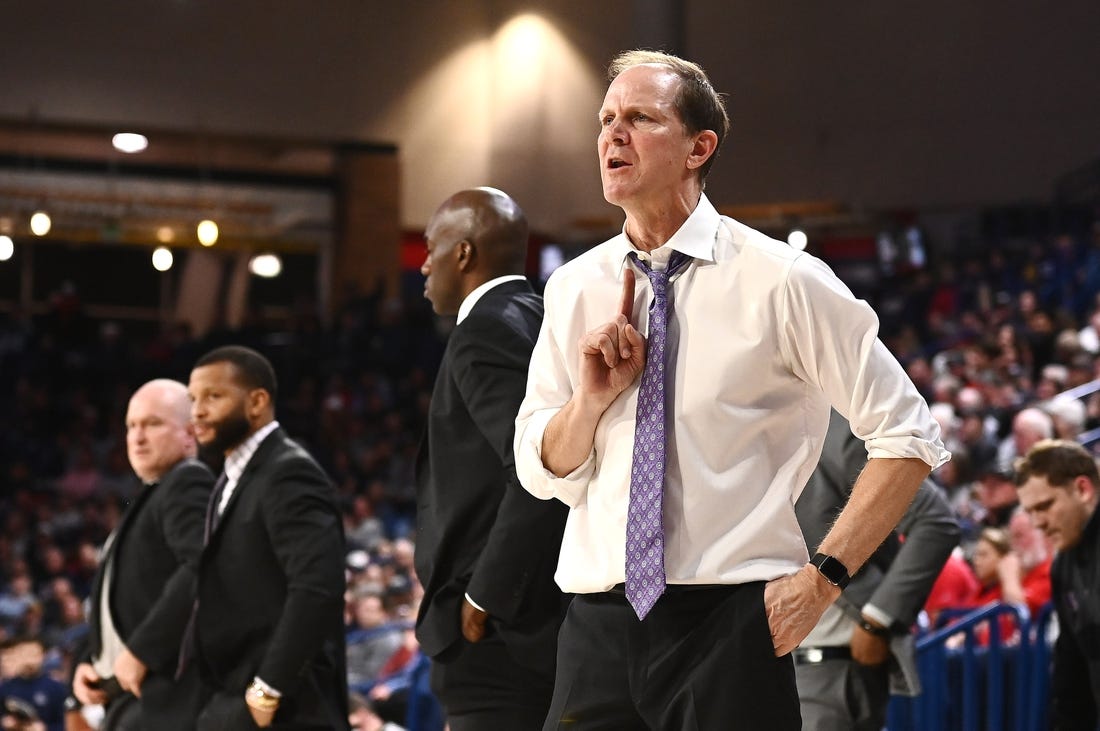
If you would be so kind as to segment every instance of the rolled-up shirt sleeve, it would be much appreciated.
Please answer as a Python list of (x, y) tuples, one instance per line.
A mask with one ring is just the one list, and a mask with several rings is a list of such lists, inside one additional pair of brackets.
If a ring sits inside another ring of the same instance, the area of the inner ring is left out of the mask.
[(804, 380), (820, 387), (833, 407), (849, 420), (854, 434), (864, 440), (870, 458), (919, 458), (934, 470), (951, 458), (941, 442), (938, 424), (932, 417), (927, 404), (899, 363), (878, 337), (879, 320), (867, 302), (854, 298), (846, 286), (822, 263), (806, 255), (794, 261), (788, 272), (787, 286), (779, 289), (784, 301), (780, 305), (784, 318), (784, 336), (779, 340), (792, 371)]
[(554, 277), (547, 283), (545, 302), (546, 312), (538, 340), (532, 354), (525, 396), (517, 415), (514, 446), (517, 475), (525, 489), (539, 499), (557, 498), (570, 507), (576, 507), (584, 501), (588, 486), (595, 472), (596, 461), (594, 446), (586, 460), (568, 475), (559, 477), (545, 467), (542, 455), (543, 437), (548, 423), (573, 396), (573, 383), (567, 353), (573, 353), (576, 347), (569, 342), (579, 337), (579, 333), (559, 332), (563, 323), (556, 323)]

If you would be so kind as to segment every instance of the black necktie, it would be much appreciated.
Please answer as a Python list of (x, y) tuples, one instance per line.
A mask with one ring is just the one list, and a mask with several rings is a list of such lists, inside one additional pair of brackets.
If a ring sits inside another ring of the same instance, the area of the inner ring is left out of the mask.
[(204, 546), (209, 543), (211, 536), (217, 525), (220, 516), (218, 510), (224, 490), (228, 481), (227, 474), (223, 471), (219, 476), (212, 490), (211, 495), (206, 514), (204, 537)]

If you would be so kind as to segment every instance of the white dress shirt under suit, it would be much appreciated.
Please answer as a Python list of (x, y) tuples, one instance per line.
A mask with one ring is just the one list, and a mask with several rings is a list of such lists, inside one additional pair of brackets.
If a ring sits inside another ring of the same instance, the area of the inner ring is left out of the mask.
[[(855, 433), (866, 441), (870, 458), (918, 458), (934, 468), (949, 459), (928, 408), (898, 362), (878, 339), (878, 318), (822, 262), (718, 213), (705, 196), (675, 236), (650, 254), (638, 252), (656, 268), (664, 268), (674, 248), (696, 259), (671, 281), (668, 341), (671, 392), (664, 508), (666, 574), (669, 584), (737, 584), (795, 573), (809, 557), (793, 507), (818, 459), (832, 406), (849, 419)], [(624, 232), (560, 267), (545, 288), (545, 319), (531, 362), (526, 395), (517, 417), (515, 446), (518, 474), (525, 488), (540, 499), (558, 498), (571, 507), (555, 578), (564, 592), (600, 593), (625, 580), (624, 543), (638, 388), (637, 379), (602, 415), (589, 459), (563, 479), (544, 468), (541, 450), (546, 423), (570, 400), (578, 380), (578, 340), (587, 332), (613, 319), (618, 311), (624, 269), (634, 248)], [(647, 276), (637, 275), (632, 323), (646, 333), (651, 290)]]

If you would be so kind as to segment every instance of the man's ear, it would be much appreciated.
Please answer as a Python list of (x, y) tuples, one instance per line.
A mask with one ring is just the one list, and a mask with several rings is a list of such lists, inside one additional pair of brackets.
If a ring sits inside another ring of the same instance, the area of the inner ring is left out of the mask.
[(271, 406), (271, 399), (270, 394), (266, 389), (260, 388), (255, 388), (250, 391), (249, 396), (248, 413), (250, 417), (255, 418), (263, 414)]
[(1081, 502), (1092, 503), (1097, 500), (1097, 486), (1089, 479), (1082, 475), (1080, 475), (1075, 478), (1073, 485), (1074, 492)]
[(458, 269), (462, 272), (467, 272), (472, 268), (477, 254), (475, 246), (470, 242), (465, 240), (460, 242), (456, 245), (458, 252)]
[(687, 165), (689, 169), (697, 169), (713, 156), (718, 146), (718, 138), (716, 133), (711, 130), (704, 130), (696, 134), (692, 149), (687, 159)]

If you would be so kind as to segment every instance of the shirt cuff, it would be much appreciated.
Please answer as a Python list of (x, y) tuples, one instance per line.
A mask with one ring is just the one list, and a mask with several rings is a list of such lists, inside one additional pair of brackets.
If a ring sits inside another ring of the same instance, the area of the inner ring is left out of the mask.
[(938, 440), (932, 441), (910, 436), (896, 437), (876, 437), (866, 441), (866, 447), (869, 459), (882, 458), (916, 458), (921, 460), (933, 470), (950, 460), (951, 455)]
[(275, 698), (281, 698), (281, 692), (275, 689), (264, 681), (259, 676), (255, 676), (252, 681), (264, 691), (265, 695), (269, 695)]
[(595, 447), (591, 450), (585, 461), (564, 477), (560, 477), (545, 467), (542, 456), (542, 443), (546, 426), (559, 410), (549, 410), (531, 417), (516, 445), (517, 470), (521, 483), (528, 492), (540, 499), (557, 498), (572, 509), (583, 503), (589, 483), (595, 471)]
[(894, 623), (894, 619), (888, 614), (879, 608), (869, 603), (862, 607), (861, 612), (864, 616), (886, 628), (891, 628)]
[(472, 598), (469, 593), (465, 593), (465, 598), (468, 603), (478, 610), (484, 613), (488, 614), (488, 612), (476, 602)]

